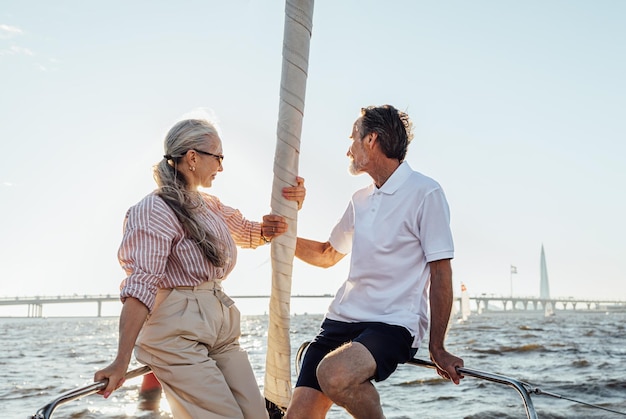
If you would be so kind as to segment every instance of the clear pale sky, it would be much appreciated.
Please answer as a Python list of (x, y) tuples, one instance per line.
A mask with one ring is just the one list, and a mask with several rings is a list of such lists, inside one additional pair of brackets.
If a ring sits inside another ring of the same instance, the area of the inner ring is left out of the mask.
[[(388, 103), (408, 112), (415, 124), (415, 137), (406, 159), (413, 168), (440, 181), (450, 203), (456, 254), (453, 264), (456, 292), (463, 281), (472, 295), (487, 293), (515, 295), (539, 295), (540, 250), (545, 246), (551, 295), (626, 300), (624, 265), (626, 257), (626, 1), (422, 1), (318, 0), (315, 6), (299, 173), (306, 179), (308, 195), (298, 220), (298, 235), (325, 241), (355, 190), (371, 183), (367, 175), (353, 177), (347, 173), (348, 135), (361, 107)], [(0, 133), (3, 157), (0, 167), (0, 296), (115, 294), (124, 276), (116, 257), (126, 210), (154, 188), (151, 166), (162, 158), (164, 134), (178, 118), (202, 107), (218, 118), (225, 155), (224, 168), (208, 191), (254, 220), (269, 212), (278, 110), (284, 16), (283, 1), (30, 1), (4, 0), (0, 9)], [(223, 285), (230, 294), (270, 294), (269, 246), (253, 250), (240, 250), (238, 267)], [(327, 271), (294, 261), (293, 294), (333, 294), (347, 275), (347, 259)]]

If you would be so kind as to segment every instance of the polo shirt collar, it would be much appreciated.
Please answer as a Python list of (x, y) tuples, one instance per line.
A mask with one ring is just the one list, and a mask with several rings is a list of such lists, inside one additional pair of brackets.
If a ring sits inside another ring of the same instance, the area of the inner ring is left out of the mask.
[(390, 195), (396, 192), (400, 187), (409, 177), (413, 171), (412, 169), (406, 161), (403, 161), (387, 180), (379, 190), (373, 182), (372, 187), (370, 194), (378, 191)]

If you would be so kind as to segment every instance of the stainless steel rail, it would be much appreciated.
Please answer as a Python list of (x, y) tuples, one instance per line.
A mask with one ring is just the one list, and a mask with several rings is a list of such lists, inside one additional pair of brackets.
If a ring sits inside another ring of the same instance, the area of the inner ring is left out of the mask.
[[(620, 415), (626, 416), (626, 412), (623, 412), (584, 402), (571, 398), (542, 390), (522, 381), (509, 377), (501, 375), (463, 367), (458, 369), (458, 372), (464, 375), (506, 385), (515, 389), (522, 398), (528, 419), (538, 419), (538, 417), (531, 398), (531, 394), (542, 395), (566, 400)], [(40, 409), (33, 415), (28, 419), (49, 419), (56, 408), (63, 404), (79, 398), (93, 394), (105, 388), (107, 384), (107, 380), (102, 380), (85, 386), (74, 389), (62, 394), (52, 401)], [(297, 351), (296, 358), (296, 373), (299, 374), (301, 363), (310, 342), (304, 342)], [(128, 371), (125, 376), (127, 380), (150, 373), (151, 369), (147, 366)], [(429, 361), (416, 358), (412, 358), (407, 364), (435, 369), (435, 364)]]
[[(506, 385), (514, 388), (520, 395), (523, 401), (526, 413), (528, 419), (537, 419), (538, 417), (536, 412), (530, 395), (532, 391), (528, 384), (512, 378), (500, 375), (463, 367), (456, 370), (463, 375), (482, 379)], [(413, 365), (436, 369), (435, 363), (415, 358), (413, 358), (406, 363)]]
[[(105, 388), (109, 380), (102, 380), (85, 386), (74, 389), (64, 393), (40, 409), (32, 416), (28, 419), (46, 419), (50, 418), (57, 407), (63, 404), (71, 401), (97, 392)], [(125, 376), (125, 379), (130, 379), (147, 374), (152, 370), (147, 366), (142, 367), (128, 371)]]

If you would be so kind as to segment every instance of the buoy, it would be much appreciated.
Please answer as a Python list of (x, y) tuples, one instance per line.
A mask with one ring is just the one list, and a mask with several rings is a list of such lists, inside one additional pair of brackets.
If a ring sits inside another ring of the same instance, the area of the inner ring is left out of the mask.
[(160, 403), (162, 388), (160, 383), (154, 374), (151, 372), (144, 375), (139, 394), (139, 409), (150, 411), (158, 411), (160, 407)]

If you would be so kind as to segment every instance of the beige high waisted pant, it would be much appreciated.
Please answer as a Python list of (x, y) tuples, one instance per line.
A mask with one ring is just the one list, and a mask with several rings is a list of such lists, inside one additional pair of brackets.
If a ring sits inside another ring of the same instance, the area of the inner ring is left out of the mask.
[(197, 287), (185, 287), (159, 290), (154, 309), (144, 325), (136, 343), (135, 354), (138, 361), (150, 366), (162, 385), (175, 419), (268, 419), (263, 396), (260, 392), (246, 352), (239, 346), (240, 326), (240, 313), (234, 305), (228, 306), (232, 301), (222, 292), (218, 283), (206, 282)]

